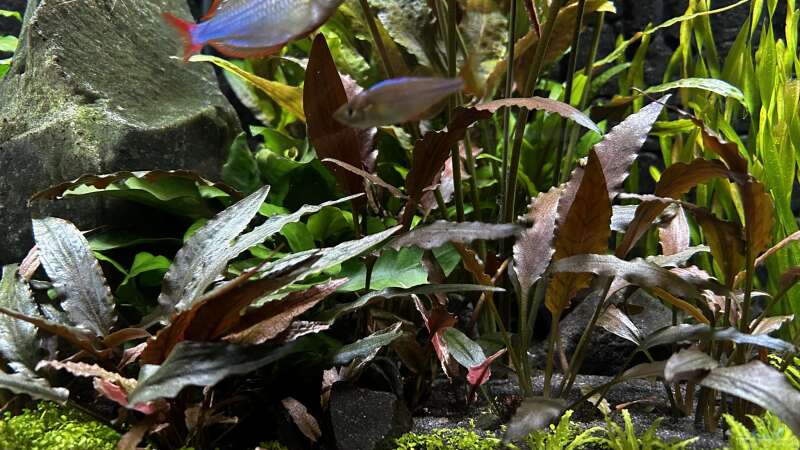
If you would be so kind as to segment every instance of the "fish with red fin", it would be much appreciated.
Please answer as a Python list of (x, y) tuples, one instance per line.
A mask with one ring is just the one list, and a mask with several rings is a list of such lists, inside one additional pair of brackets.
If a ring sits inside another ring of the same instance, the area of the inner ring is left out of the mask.
[(276, 53), (287, 43), (303, 38), (320, 26), (334, 13), (343, 0), (215, 0), (208, 12), (197, 24), (179, 18), (169, 13), (164, 14), (165, 20), (179, 31), (184, 41), (184, 60), (199, 52), (206, 44), (211, 45), (224, 55), (231, 57), (254, 57), (265, 56)]
[(413, 77), (402, 77), (383, 81), (358, 94), (334, 113), (334, 118), (341, 123), (356, 128), (368, 128), (403, 123), (421, 119), (428, 111), (445, 98), (462, 90), (464, 84), (462, 80), (457, 78)]

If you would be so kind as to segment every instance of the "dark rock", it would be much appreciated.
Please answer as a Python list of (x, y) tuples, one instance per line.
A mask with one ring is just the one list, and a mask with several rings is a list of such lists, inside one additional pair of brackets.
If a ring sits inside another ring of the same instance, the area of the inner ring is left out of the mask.
[[(30, 214), (25, 202), (31, 194), (50, 185), (90, 173), (107, 173), (121, 170), (190, 169), (212, 178), (218, 173), (230, 143), (240, 129), (234, 112), (220, 92), (212, 69), (207, 65), (183, 63), (171, 58), (180, 48), (180, 40), (164, 23), (160, 14), (168, 10), (189, 18), (185, 0), (149, 0), (133, 3), (117, 0), (71, 1), (31, 0), (28, 5), (19, 48), (10, 71), (0, 83), (0, 228), (6, 231), (0, 254), (0, 264), (20, 259), (31, 245)], [(85, 227), (111, 222), (111, 216), (120, 216), (120, 209), (103, 208), (99, 202), (80, 203), (65, 202), (54, 206), (60, 209), (33, 212), (62, 215)]]
[[(622, 370), (625, 361), (635, 348), (634, 344), (596, 326), (587, 345), (586, 357), (581, 369), (582, 373), (592, 375), (613, 375)], [(561, 340), (568, 359), (572, 355), (597, 306), (599, 296), (593, 295), (581, 301), (561, 320), (560, 327)], [(639, 289), (631, 297), (627, 303), (642, 307), (641, 313), (629, 316), (634, 324), (646, 335), (658, 329), (671, 324), (672, 318), (672, 312), (659, 301)], [(535, 367), (544, 368), (547, 354), (547, 341), (534, 344), (529, 352)]]
[(338, 383), (333, 386), (330, 401), (330, 408), (331, 420), (336, 442), (338, 448), (344, 450), (373, 450), (392, 449), (393, 440), (412, 429), (412, 419), (411, 414), (404, 403), (391, 393), (361, 389), (345, 383)]

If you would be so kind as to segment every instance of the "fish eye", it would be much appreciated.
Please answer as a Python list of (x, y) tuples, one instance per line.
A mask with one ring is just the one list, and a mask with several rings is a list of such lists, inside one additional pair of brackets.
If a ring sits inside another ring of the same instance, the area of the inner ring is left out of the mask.
[(353, 118), (356, 114), (355, 109), (351, 107), (347, 107), (345, 111), (348, 118)]

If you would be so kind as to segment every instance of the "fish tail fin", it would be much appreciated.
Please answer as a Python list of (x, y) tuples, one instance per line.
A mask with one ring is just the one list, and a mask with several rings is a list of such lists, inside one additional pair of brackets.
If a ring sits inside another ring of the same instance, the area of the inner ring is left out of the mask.
[(198, 25), (179, 18), (170, 13), (164, 13), (163, 17), (168, 24), (177, 30), (180, 34), (184, 44), (183, 53), (184, 62), (187, 62), (192, 55), (199, 52), (204, 45), (195, 41), (193, 32)]

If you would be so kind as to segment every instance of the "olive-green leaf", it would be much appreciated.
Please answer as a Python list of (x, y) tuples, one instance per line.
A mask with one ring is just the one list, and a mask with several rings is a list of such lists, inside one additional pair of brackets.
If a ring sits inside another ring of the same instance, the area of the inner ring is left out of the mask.
[(343, 346), (331, 355), (330, 360), (333, 365), (340, 366), (346, 365), (357, 358), (367, 356), (388, 345), (403, 334), (399, 327), (403, 324), (399, 322), (389, 327), (381, 330), (353, 343)]
[(644, 92), (650, 94), (665, 92), (670, 90), (682, 88), (697, 89), (708, 91), (725, 97), (734, 99), (747, 108), (747, 104), (744, 95), (740, 89), (723, 80), (708, 78), (686, 78), (662, 84), (648, 88)]

